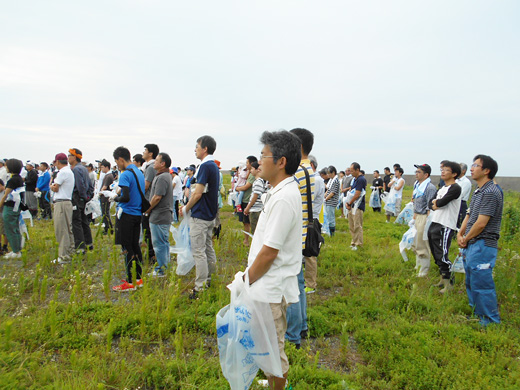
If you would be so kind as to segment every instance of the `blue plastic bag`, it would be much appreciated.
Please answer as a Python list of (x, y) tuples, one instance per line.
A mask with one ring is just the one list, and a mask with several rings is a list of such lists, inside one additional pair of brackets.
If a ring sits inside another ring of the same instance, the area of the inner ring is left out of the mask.
[(381, 201), (380, 197), (379, 192), (378, 190), (373, 190), (370, 197), (369, 203), (369, 207), (374, 208), (380, 208), (381, 206)]
[(409, 224), (410, 228), (406, 231), (402, 238), (401, 242), (399, 244), (399, 249), (404, 261), (408, 261), (408, 258), (405, 251), (411, 249), (415, 241), (416, 233), (417, 235), (417, 230), (415, 226), (415, 222), (412, 218), (412, 220)]
[(405, 207), (399, 214), (394, 223), (399, 224), (409, 224), (409, 223), (413, 218), (414, 213), (413, 208), (413, 202), (409, 202)]

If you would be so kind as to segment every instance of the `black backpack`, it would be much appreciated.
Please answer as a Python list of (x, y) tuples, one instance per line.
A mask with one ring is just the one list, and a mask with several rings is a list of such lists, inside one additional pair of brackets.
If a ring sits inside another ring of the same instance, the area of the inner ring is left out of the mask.
[(307, 188), (308, 221), (307, 234), (305, 242), (305, 246), (302, 252), (303, 256), (308, 257), (314, 257), (318, 256), (322, 245), (325, 241), (321, 233), (321, 225), (318, 220), (313, 218), (312, 199), (310, 187), (311, 187), (310, 179), (309, 174), (306, 168), (302, 165), (300, 165), (305, 172)]

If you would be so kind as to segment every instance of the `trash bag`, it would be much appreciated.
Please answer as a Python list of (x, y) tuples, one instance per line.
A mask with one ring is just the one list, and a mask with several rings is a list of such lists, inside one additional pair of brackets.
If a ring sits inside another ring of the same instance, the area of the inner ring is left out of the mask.
[(413, 202), (409, 202), (405, 207), (399, 214), (394, 223), (399, 224), (408, 224), (413, 218), (414, 213), (413, 208)]
[(92, 218), (94, 219), (99, 217), (102, 215), (101, 206), (98, 196), (97, 194), (93, 199), (86, 203), (84, 212), (86, 216), (87, 215), (92, 214)]
[(461, 273), (465, 273), (464, 264), (463, 265), (464, 254), (464, 250), (463, 248), (459, 248), (459, 252), (453, 263), (451, 267), (451, 272)]
[(231, 292), (231, 300), (230, 304), (221, 309), (216, 317), (217, 335), (220, 362), (223, 373), (229, 383), (232, 390), (248, 390), (259, 369), (278, 377), (282, 377), (282, 371), (276, 331), (269, 303), (254, 300), (249, 291), (249, 281), (246, 274), (246, 282), (242, 280), (244, 273), (238, 271), (233, 282), (228, 287)]
[(396, 198), (397, 200), (396, 193), (392, 190), (383, 198), (383, 202), (385, 203), (384, 209), (388, 212), (394, 214), (396, 213), (396, 207), (395, 209), (396, 203)]
[(360, 195), (359, 197), (354, 203), (351, 208), (351, 211), (352, 215), (355, 215), (358, 208), (362, 201), (364, 196), (365, 196), (366, 192), (365, 190), (362, 190)]
[(195, 265), (191, 249), (191, 245), (189, 231), (189, 225), (191, 217), (190, 218), (191, 212), (188, 216), (187, 214), (176, 229), (175, 226), (171, 225), (170, 230), (176, 245), (170, 248), (170, 253), (177, 253), (177, 264), (176, 271), (177, 275), (186, 275)]
[(433, 213), (431, 212), (430, 212), (427, 218), (423, 235), (423, 239), (424, 241), (428, 241), (428, 231), (431, 225), (433, 217)]
[(31, 227), (35, 226), (34, 225), (33, 223), (33, 219), (32, 215), (29, 210), (24, 210), (26, 211), (23, 211), (19, 214), (21, 215), (23, 219), (29, 219)]
[(399, 244), (399, 249), (404, 261), (408, 261), (408, 258), (405, 251), (411, 249), (414, 243), (417, 232), (417, 230), (415, 226), (415, 221), (412, 219), (409, 223), (410, 228), (405, 232)]
[(378, 190), (373, 190), (370, 197), (369, 202), (369, 207), (374, 208), (380, 208), (381, 206), (381, 201)]
[[(25, 242), (29, 240), (30, 239), (28, 229), (24, 219), (24, 215), (25, 211), (19, 214), (19, 229), (21, 237), (21, 248), (23, 248), (25, 244)], [(31, 221), (31, 227), (32, 225), (32, 216), (30, 217)]]

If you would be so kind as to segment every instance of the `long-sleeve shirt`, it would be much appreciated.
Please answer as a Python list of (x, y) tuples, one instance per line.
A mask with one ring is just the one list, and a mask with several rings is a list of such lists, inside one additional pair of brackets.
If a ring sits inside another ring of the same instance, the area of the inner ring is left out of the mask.
[(30, 191), (34, 192), (35, 190), (38, 178), (38, 174), (36, 170), (32, 169), (31, 171), (28, 171), (25, 180), (26, 191)]
[(38, 178), (36, 186), (40, 191), (49, 191), (50, 189), (49, 185), (50, 183), (51, 177), (48, 171), (47, 171), (38, 177)]

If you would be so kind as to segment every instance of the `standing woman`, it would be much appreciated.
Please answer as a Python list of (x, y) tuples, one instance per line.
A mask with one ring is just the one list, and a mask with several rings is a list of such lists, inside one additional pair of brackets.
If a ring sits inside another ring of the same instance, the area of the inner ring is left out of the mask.
[(11, 174), (11, 178), (7, 181), (5, 193), (0, 202), (0, 210), (3, 206), (3, 211), (4, 227), (8, 242), (11, 247), (12, 251), (3, 257), (5, 258), (21, 258), (21, 236), (19, 226), (19, 222), (20, 208), (21, 204), (25, 204), (24, 181), (20, 175), (23, 165), (22, 161), (15, 159), (11, 159), (6, 162), (7, 171)]

